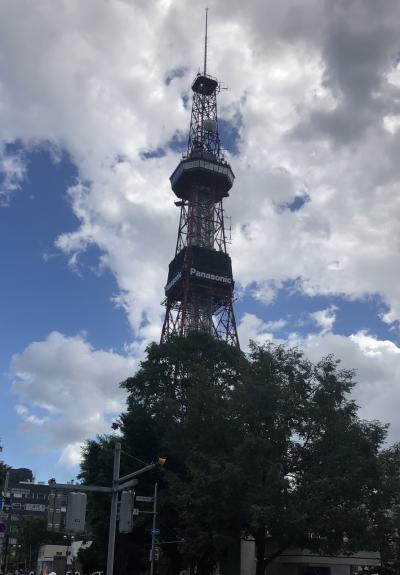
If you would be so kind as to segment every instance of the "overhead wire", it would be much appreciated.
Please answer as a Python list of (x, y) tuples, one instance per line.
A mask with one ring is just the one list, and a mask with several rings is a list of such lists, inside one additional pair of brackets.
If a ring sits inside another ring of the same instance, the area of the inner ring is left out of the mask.
[(149, 463), (144, 461), (123, 450), (121, 448), (121, 453), (122, 453), (127, 456), (145, 465), (146, 466), (151, 464)]

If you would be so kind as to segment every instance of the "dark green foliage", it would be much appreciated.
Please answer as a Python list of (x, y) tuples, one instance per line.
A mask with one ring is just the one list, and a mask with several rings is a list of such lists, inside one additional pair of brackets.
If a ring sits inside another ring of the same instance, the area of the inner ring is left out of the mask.
[(3, 490), (5, 481), (6, 473), (9, 468), (4, 462), (0, 461), (0, 492)]
[[(4, 484), (7, 470), (11, 468), (2, 461), (0, 461), (0, 493), (1, 493), (4, 487)], [(3, 448), (0, 442), (0, 453), (2, 452)]]
[[(248, 358), (237, 350), (202, 334), (195, 334), (163, 345), (151, 345), (139, 371), (123, 384), (128, 393), (128, 408), (115, 425), (122, 435), (122, 449), (142, 460), (150, 461), (159, 455), (168, 458), (165, 471), (141, 477), (137, 493), (150, 495), (156, 478), (160, 489), (159, 521), (163, 540), (182, 542), (163, 546), (162, 572), (177, 573), (184, 566), (196, 567), (199, 575), (210, 573), (217, 562), (223, 562), (242, 535), (254, 538), (257, 549), (257, 574), (262, 575), (270, 561), (289, 547), (296, 546), (330, 554), (383, 547), (377, 533), (387, 519), (387, 507), (399, 468), (398, 451), (379, 452), (387, 430), (380, 422), (366, 422), (359, 419), (356, 404), (348, 397), (354, 385), (354, 372), (341, 369), (338, 361), (329, 355), (314, 366), (299, 350), (273, 346), (252, 346)], [(146, 520), (141, 515), (133, 535), (119, 537), (120, 572), (140, 573), (145, 568), (150, 540), (146, 530)], [(110, 484), (112, 472), (112, 448), (115, 438), (99, 438), (98, 442), (89, 442), (84, 455), (82, 478), (88, 482)], [(104, 506), (90, 507), (92, 527), (102, 542), (108, 529), (105, 520), (108, 510), (106, 501)], [(131, 471), (135, 461), (123, 456), (123, 474)]]
[[(14, 563), (17, 558), (20, 566), (26, 565), (28, 571), (35, 569), (37, 562), (39, 547), (46, 543), (62, 543), (62, 535), (60, 540), (60, 534), (49, 534), (47, 531), (47, 518), (30, 516), (20, 516), (17, 525), (17, 538), (19, 547), (17, 552), (14, 557)], [(9, 561), (13, 562), (11, 556)]]

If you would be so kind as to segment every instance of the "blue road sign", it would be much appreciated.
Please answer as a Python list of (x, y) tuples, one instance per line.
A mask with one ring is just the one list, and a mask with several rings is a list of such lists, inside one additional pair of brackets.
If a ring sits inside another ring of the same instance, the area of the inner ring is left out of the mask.
[(157, 529), (152, 529), (151, 532), (152, 535), (159, 535), (160, 533), (160, 529), (156, 528)]

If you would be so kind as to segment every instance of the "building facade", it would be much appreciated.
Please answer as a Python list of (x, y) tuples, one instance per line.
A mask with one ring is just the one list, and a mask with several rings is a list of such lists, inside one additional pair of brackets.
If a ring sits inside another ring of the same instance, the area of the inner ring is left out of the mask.
[(32, 525), (32, 519), (42, 519), (48, 531), (63, 532), (65, 524), (66, 506), (67, 495), (59, 491), (56, 495), (52, 489), (52, 481), (35, 483), (32, 470), (25, 468), (8, 470), (4, 487), (0, 515), (0, 521), (5, 527), (4, 535), (0, 539), (0, 550), (1, 564), (4, 570), (12, 566), (21, 568), (26, 571), (33, 567), (36, 558), (26, 542), (27, 531), (34, 528), (35, 524)]
[[(307, 550), (297, 549), (288, 549), (272, 562), (268, 567), (268, 575), (372, 575), (379, 572), (379, 568), (381, 564), (379, 552), (364, 551), (353, 554), (349, 556), (344, 555), (326, 556), (316, 554)], [(254, 541), (242, 540), (240, 550), (240, 575), (255, 575), (256, 571), (256, 557)]]

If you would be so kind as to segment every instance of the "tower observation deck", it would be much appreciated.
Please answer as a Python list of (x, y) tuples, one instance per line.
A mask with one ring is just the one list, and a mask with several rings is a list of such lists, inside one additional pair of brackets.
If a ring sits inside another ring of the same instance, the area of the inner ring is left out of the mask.
[(221, 148), (218, 127), (217, 107), (218, 81), (207, 73), (207, 11), (204, 62), (204, 70), (195, 77), (192, 86), (193, 98), (187, 151), (170, 178), (172, 190), (179, 200), (174, 203), (181, 209), (175, 255), (170, 263), (165, 292), (166, 311), (160, 342), (165, 342), (175, 335), (184, 336), (194, 331), (205, 332), (232, 345), (239, 346), (233, 306), (233, 294), (234, 286), (231, 259), (227, 252), (224, 218), (223, 199), (227, 197), (234, 181), (234, 173), (224, 157)]

